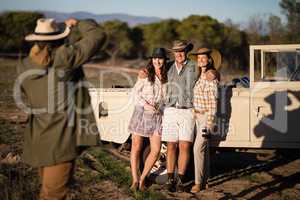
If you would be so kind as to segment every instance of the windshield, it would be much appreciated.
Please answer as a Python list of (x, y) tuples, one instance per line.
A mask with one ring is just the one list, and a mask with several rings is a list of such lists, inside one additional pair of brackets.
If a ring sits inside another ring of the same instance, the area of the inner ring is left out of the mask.
[(264, 81), (300, 81), (300, 49), (295, 50), (283, 51), (267, 51), (255, 50), (255, 81), (263, 82)]

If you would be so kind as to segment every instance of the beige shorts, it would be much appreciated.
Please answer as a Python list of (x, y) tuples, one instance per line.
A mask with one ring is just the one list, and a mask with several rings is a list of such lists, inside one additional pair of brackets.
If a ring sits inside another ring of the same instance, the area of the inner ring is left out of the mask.
[(179, 109), (171, 107), (167, 107), (169, 108), (165, 108), (163, 117), (162, 122), (162, 141), (173, 142), (184, 141), (188, 141), (193, 142), (194, 138), (195, 120), (194, 115), (192, 111), (192, 109)]

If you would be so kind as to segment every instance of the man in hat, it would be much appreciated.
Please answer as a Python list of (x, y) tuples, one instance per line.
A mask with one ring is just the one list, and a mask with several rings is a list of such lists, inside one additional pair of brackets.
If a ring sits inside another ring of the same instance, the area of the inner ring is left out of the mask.
[[(69, 19), (65, 21), (65, 29), (61, 30), (55, 20), (42, 18), (37, 21), (37, 25), (34, 33), (25, 37), (25, 40), (33, 43), (29, 56), (20, 62), (19, 68), (21, 73), (17, 80), (17, 85), (19, 84), (27, 100), (27, 105), (23, 104), (20, 99), (16, 99), (17, 105), (25, 110), (29, 114), (27, 127), (25, 131), (23, 153), (22, 158), (24, 162), (34, 167), (38, 167), (42, 184), (39, 199), (42, 200), (47, 199), (56, 200), (65, 199), (67, 194), (67, 185), (73, 173), (74, 161), (79, 152), (79, 147), (86, 146), (97, 145), (98, 139), (97, 132), (92, 133), (90, 127), (94, 121), (94, 117), (90, 105), (90, 98), (86, 86), (83, 71), (81, 66), (104, 44), (106, 36), (102, 28), (98, 26), (96, 22), (92, 21), (78, 21), (74, 19)], [(81, 39), (71, 44), (65, 43), (65, 39), (72, 34), (75, 28)]]
[[(195, 62), (187, 58), (187, 53), (193, 49), (193, 45), (183, 40), (177, 40), (173, 42), (172, 51), (174, 55), (175, 61), (172, 63), (168, 72), (168, 79), (166, 97), (166, 107), (164, 111), (164, 116), (162, 124), (163, 128), (162, 133), (162, 141), (167, 141), (167, 166), (168, 180), (166, 184), (169, 191), (183, 191), (183, 180), (188, 164), (190, 156), (190, 149), (194, 138), (194, 129), (195, 123), (192, 109), (193, 89), (198, 73)], [(178, 169), (176, 178), (174, 175), (176, 164)], [(179, 151), (177, 159), (177, 147)]]

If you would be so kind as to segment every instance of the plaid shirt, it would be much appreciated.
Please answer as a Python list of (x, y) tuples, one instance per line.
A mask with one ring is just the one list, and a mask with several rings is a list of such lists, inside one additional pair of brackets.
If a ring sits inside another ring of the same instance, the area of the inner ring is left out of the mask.
[(203, 112), (208, 114), (207, 118), (206, 127), (210, 128), (213, 125), (215, 118), (217, 108), (218, 84), (218, 80), (214, 80), (210, 81), (203, 79), (199, 78), (195, 85), (194, 90), (194, 99), (193, 103), (195, 111), (203, 113)]

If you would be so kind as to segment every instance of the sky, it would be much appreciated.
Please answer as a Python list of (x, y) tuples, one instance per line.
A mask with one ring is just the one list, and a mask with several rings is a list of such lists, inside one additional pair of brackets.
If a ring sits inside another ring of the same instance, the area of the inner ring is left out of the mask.
[(99, 14), (122, 13), (141, 16), (156, 16), (164, 19), (169, 18), (182, 19), (192, 14), (203, 15), (208, 15), (221, 21), (229, 19), (237, 23), (246, 21), (251, 17), (256, 15), (267, 16), (273, 14), (283, 18), (279, 5), (280, 0), (0, 0), (0, 11), (15, 10), (45, 10), (61, 12), (88, 11), (95, 14)]

